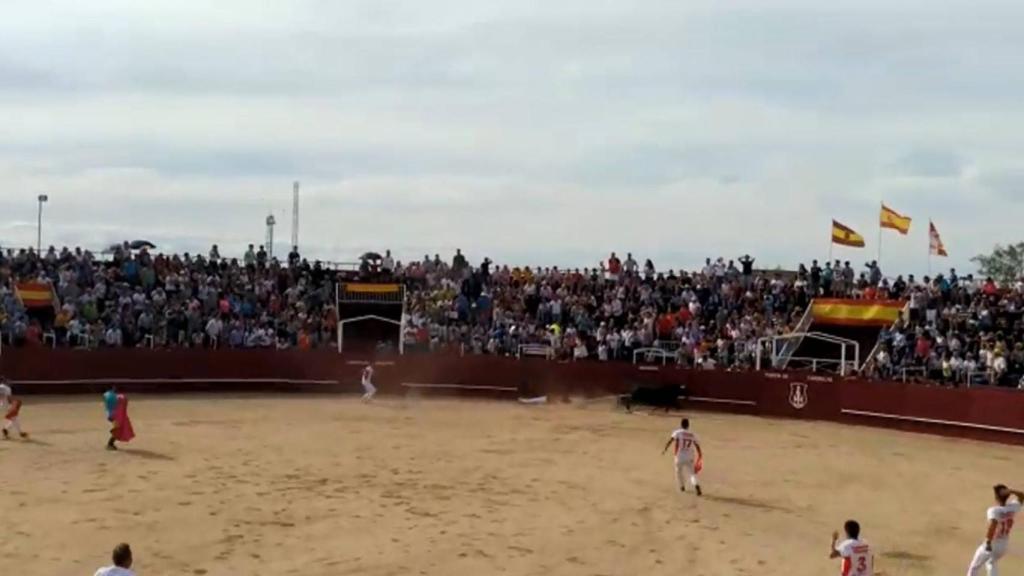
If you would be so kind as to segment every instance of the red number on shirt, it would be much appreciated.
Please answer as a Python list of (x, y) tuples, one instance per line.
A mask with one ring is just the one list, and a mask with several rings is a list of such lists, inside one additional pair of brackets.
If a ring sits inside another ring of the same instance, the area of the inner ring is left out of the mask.
[(682, 448), (687, 451), (690, 447), (692, 443), (692, 441), (688, 439), (684, 439), (682, 442)]
[(859, 556), (857, 563), (857, 570), (858, 574), (866, 573), (867, 569), (867, 556)]
[(1014, 524), (1014, 518), (1009, 518), (998, 522), (996, 534), (995, 538), (1000, 539), (1004, 538), (1009, 536), (1011, 530)]

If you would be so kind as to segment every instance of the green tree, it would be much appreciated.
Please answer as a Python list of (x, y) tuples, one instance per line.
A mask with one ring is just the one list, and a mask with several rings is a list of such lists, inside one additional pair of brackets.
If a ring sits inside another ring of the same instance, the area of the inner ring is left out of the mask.
[(996, 245), (991, 254), (978, 255), (971, 260), (978, 265), (980, 274), (984, 277), (990, 277), (1002, 284), (1011, 283), (1024, 276), (1024, 241), (1016, 244), (1011, 244), (1006, 246)]

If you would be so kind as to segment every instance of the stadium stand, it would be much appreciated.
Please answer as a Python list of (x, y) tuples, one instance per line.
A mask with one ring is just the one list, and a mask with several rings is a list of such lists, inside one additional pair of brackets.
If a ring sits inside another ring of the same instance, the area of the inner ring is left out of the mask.
[[(859, 342), (862, 377), (929, 380), (954, 385), (990, 383), (1016, 387), (1024, 372), (1024, 282), (1005, 287), (950, 272), (933, 278), (886, 278), (874, 262), (857, 274), (848, 262), (802, 265), (794, 272), (756, 270), (749, 255), (734, 261), (708, 259), (700, 271), (658, 270), (649, 259), (641, 266), (629, 253), (624, 260), (612, 253), (598, 267), (579, 269), (495, 266), (488, 258), (474, 268), (460, 251), (449, 263), (436, 256), (405, 264), (393, 260), (388, 252), (347, 271), (292, 255), (283, 264), (251, 246), (241, 259), (222, 258), (215, 246), (208, 255), (156, 255), (124, 245), (100, 258), (82, 249), (0, 251), (0, 338), (5, 346), (104, 347), (315, 348), (338, 345), (338, 287), (358, 280), (402, 285), (401, 329), (395, 335), (408, 353), (454, 351), (464, 354), (539, 355), (562, 361), (634, 361), (634, 351), (655, 348), (671, 353), (677, 365), (696, 368), (753, 369), (764, 340), (805, 329), (808, 308), (827, 299), (900, 302), (900, 311), (885, 325), (843, 326), (814, 321), (811, 330)], [(802, 341), (788, 352), (793, 357), (828, 357), (836, 352), (819, 342)]]

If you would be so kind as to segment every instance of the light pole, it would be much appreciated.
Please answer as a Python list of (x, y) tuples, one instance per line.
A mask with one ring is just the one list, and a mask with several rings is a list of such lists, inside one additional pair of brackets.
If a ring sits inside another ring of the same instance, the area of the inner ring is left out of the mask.
[(40, 194), (38, 197), (38, 211), (37, 234), (37, 255), (41, 255), (41, 241), (42, 219), (43, 204), (48, 201), (48, 195), (44, 194)]

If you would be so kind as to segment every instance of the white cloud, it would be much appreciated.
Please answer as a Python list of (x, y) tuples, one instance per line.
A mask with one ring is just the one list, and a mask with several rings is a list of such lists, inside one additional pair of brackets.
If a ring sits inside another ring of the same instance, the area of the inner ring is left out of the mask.
[(169, 248), (199, 250), (216, 241), (228, 252), (261, 240), (266, 213), (278, 215), (278, 239), (288, 238), (291, 180), (303, 181), (302, 244), (318, 257), (344, 261), (366, 248), (392, 247), (405, 258), (461, 247), (472, 256), (542, 264), (591, 265), (611, 250), (650, 254), (659, 265), (694, 266), (706, 255), (752, 253), (766, 266), (826, 256), (828, 225), (833, 216), (862, 231), (872, 245), (857, 258), (873, 255), (878, 203), (883, 199), (916, 219), (911, 238), (885, 237), (885, 268), (922, 272), (926, 265), (925, 220), (935, 218), (957, 265), (966, 270), (970, 256), (998, 242), (1018, 241), (1013, 211), (996, 209), (1019, 198), (1018, 142), (1024, 119), (1018, 105), (1024, 74), (1012, 59), (1024, 46), (1017, 29), (1024, 7), (1010, 2), (924, 4), (907, 0), (836, 5), (801, 0), (720, 2), (465, 1), (405, 2), (396, 0), (197, 3), (51, 0), (7, 2), (0, 38), (0, 245), (34, 243), (35, 194), (47, 191), (46, 241), (101, 247), (117, 239), (147, 236)]

